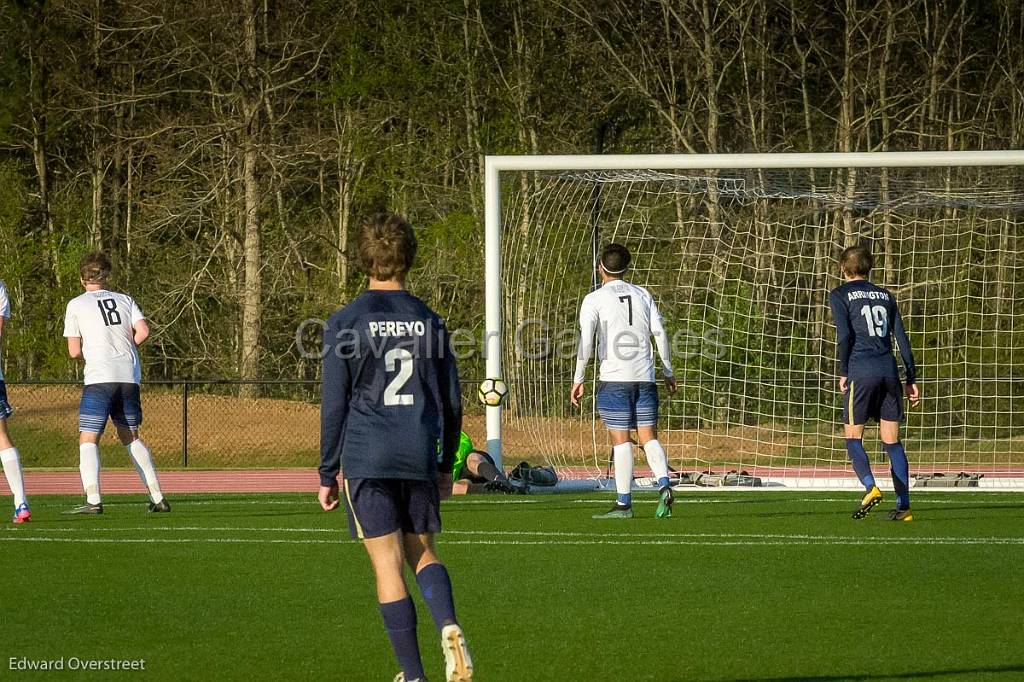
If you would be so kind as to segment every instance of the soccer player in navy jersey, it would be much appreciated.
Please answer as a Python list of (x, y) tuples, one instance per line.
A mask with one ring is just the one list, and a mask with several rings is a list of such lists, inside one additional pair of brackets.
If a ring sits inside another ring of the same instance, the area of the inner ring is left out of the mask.
[[(899, 436), (899, 426), (904, 417), (903, 400), (904, 393), (914, 407), (920, 402), (920, 392), (916, 383), (916, 365), (895, 297), (891, 292), (867, 280), (874, 263), (870, 252), (865, 246), (851, 246), (841, 253), (839, 264), (846, 283), (830, 291), (829, 301), (837, 331), (837, 350), (839, 366), (839, 387), (842, 394), (846, 449), (854, 469), (866, 492), (852, 518), (862, 519), (884, 498), (875, 483), (862, 439), (864, 426), (870, 418), (879, 421), (879, 435), (890, 462), (893, 483), (897, 498), (896, 508), (888, 515), (892, 521), (911, 521), (908, 460)], [(892, 344), (894, 339), (897, 345), (905, 370), (905, 386), (901, 386)]]
[(417, 614), (403, 575), (403, 563), (409, 564), (440, 633), (448, 682), (471, 680), (473, 669), (465, 638), (456, 618), (450, 578), (434, 547), (433, 536), (441, 530), (440, 499), (451, 494), (453, 461), (460, 442), (462, 407), (458, 374), (445, 324), (426, 304), (405, 290), (405, 277), (412, 266), (418, 246), (411, 226), (404, 218), (391, 214), (375, 214), (365, 223), (358, 244), (359, 257), (369, 278), (369, 289), (329, 318), (324, 334), (323, 387), (321, 419), (321, 453), (319, 501), (326, 512), (339, 506), (338, 473), (342, 471), (344, 495), (351, 535), (362, 540), (374, 568), (380, 612), (401, 669), (395, 682), (426, 679), (416, 635)]

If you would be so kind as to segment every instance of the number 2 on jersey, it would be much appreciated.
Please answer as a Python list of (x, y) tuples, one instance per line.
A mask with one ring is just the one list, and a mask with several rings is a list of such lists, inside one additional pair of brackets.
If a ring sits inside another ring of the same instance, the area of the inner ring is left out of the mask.
[(111, 298), (105, 298), (97, 301), (105, 326), (111, 326), (120, 325), (122, 321), (119, 311), (117, 309), (117, 304), (115, 300)]
[(625, 295), (619, 297), (620, 302), (626, 303), (628, 311), (628, 323), (631, 327), (633, 324), (633, 316), (632, 299), (630, 295)]
[(398, 393), (413, 374), (413, 356), (409, 351), (402, 348), (396, 348), (387, 352), (384, 357), (386, 365), (386, 369), (389, 373), (396, 371), (396, 364), (398, 373), (385, 389), (384, 394), (384, 406), (408, 406), (414, 404), (414, 395)]
[(886, 335), (888, 328), (887, 310), (884, 306), (878, 305), (872, 307), (866, 305), (861, 308), (861, 313), (867, 323), (867, 327), (869, 336), (882, 337)]

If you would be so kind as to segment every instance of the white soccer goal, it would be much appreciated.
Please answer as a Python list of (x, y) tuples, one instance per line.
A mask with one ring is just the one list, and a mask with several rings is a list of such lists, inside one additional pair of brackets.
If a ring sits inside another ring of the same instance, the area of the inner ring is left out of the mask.
[[(606, 471), (610, 447), (594, 409), (592, 384), (583, 410), (572, 408), (568, 400), (574, 363), (579, 302), (595, 286), (595, 256), (600, 246), (613, 240), (625, 244), (634, 254), (629, 280), (649, 288), (659, 303), (671, 337), (679, 390), (672, 399), (662, 390), (660, 430), (672, 467), (680, 472), (747, 472), (769, 487), (839, 488), (856, 486), (844, 449), (836, 384), (834, 333), (827, 305), (827, 291), (840, 283), (834, 259), (846, 244), (869, 241), (877, 259), (872, 279), (895, 292), (914, 347), (924, 400), (910, 413), (903, 435), (914, 474), (982, 474), (981, 487), (1024, 487), (1024, 151), (694, 155), (498, 156), (486, 158), (486, 343), (488, 376), (506, 378), (512, 392), (505, 407), (487, 409), (488, 449), (498, 462), (509, 457), (553, 465), (564, 479), (599, 480)], [(874, 429), (864, 437), (880, 479), (888, 477)]]

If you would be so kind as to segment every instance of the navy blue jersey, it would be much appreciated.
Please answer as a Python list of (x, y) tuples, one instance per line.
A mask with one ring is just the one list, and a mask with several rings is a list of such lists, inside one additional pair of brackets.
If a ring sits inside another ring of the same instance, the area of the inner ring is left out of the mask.
[(368, 290), (330, 317), (325, 328), (321, 417), (321, 485), (334, 485), (341, 466), (346, 479), (383, 478), (435, 481), (438, 469), (449, 472), (459, 445), (462, 415), (461, 396), (456, 364), (451, 351), (449, 334), (442, 320), (422, 301), (405, 291)]
[(916, 367), (908, 338), (893, 294), (887, 290), (864, 280), (853, 280), (830, 291), (829, 301), (837, 331), (837, 350), (840, 375), (851, 379), (874, 377), (899, 377), (892, 344), (896, 341), (905, 369), (905, 378), (908, 385), (916, 382)]

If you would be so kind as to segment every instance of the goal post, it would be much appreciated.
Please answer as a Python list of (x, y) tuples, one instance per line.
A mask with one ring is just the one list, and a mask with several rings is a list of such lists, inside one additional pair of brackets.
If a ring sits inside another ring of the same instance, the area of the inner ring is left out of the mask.
[[(742, 359), (694, 365), (688, 393), (663, 404), (661, 429), (680, 435), (674, 445), (669, 436), (669, 462), (686, 467), (715, 469), (716, 460), (701, 455), (701, 430), (717, 422), (720, 432), (709, 435), (750, 456), (725, 456), (719, 464), (778, 473), (806, 469), (797, 448), (817, 452), (812, 487), (835, 487), (853, 479), (835, 445), (826, 445), (830, 405), (820, 407), (821, 389), (803, 393), (798, 411), (778, 406), (787, 399), (786, 380), (823, 381), (835, 360), (829, 318), (822, 316), (828, 289), (839, 283), (819, 268), (842, 244), (819, 235), (827, 231), (846, 239), (868, 236), (874, 243), (901, 244), (900, 253), (883, 253), (885, 273), (911, 277), (925, 272), (937, 282), (900, 281), (902, 287), (922, 301), (925, 316), (949, 290), (968, 301), (983, 296), (1019, 296), (1018, 270), (1024, 270), (1024, 239), (1018, 246), (1017, 233), (1024, 235), (1024, 150), (1002, 151), (817, 153), (494, 156), (485, 157), (485, 359), (487, 376), (507, 379), (512, 406), (486, 408), (487, 449), (500, 467), (508, 449), (503, 438), (503, 410), (509, 410), (526, 425), (517, 429), (557, 452), (564, 423), (577, 433), (589, 432), (593, 452), (581, 467), (573, 460), (588, 454), (544, 456), (565, 472), (596, 478), (604, 461), (602, 428), (592, 412), (574, 416), (565, 409), (569, 390), (562, 364), (515, 360), (513, 370), (504, 366), (519, 338), (518, 317), (550, 304), (558, 308), (560, 333), (592, 283), (583, 273), (585, 255), (593, 259), (591, 238), (638, 241), (633, 270), (656, 294), (698, 298), (721, 294), (714, 288), (726, 281), (732, 289), (727, 300), (696, 310), (692, 301), (681, 301), (698, 333), (729, 318), (730, 330), (746, 334), (746, 360), (756, 366), (749, 379)], [(957, 403), (986, 400), (981, 364), (990, 356), (1013, 359), (994, 396), (1001, 418), (957, 425), (960, 441), (1012, 440), (1024, 427), (1012, 416), (1024, 403), (1013, 347), (1019, 338), (1024, 362), (1024, 322), (1010, 313), (981, 311), (977, 330), (965, 322), (965, 338), (987, 333), (991, 324), (1004, 327), (992, 350), (983, 344), (961, 362), (972, 383), (957, 394), (954, 362), (930, 352), (918, 356), (928, 401), (929, 365), (939, 364), (950, 387), (942, 407), (953, 417)], [(756, 309), (742, 310), (751, 279), (768, 291), (778, 268), (800, 293), (799, 314), (791, 320), (827, 336), (810, 344), (772, 319), (773, 329), (759, 329)], [(1024, 478), (1024, 446), (984, 461), (955, 457), (955, 437), (941, 442), (941, 415), (932, 415), (915, 436), (949, 450), (948, 465), (986, 464), (992, 472)], [(991, 258), (973, 271), (971, 247), (951, 231), (961, 222), (985, 243)], [(508, 282), (509, 259), (519, 273), (534, 269), (547, 289), (532, 303), (521, 290), (531, 280), (522, 274)], [(767, 391), (765, 380), (790, 344), (801, 365), (790, 363)], [(926, 256), (933, 243), (944, 255), (966, 253), (956, 273)], [(784, 250), (802, 243), (812, 234), (818, 251)], [(743, 393), (753, 385), (761, 406), (747, 407)], [(742, 407), (717, 407), (722, 389)], [(979, 169), (981, 179), (957, 180), (966, 169)], [(998, 249), (1012, 242), (1013, 253), (999, 261)], [(571, 250), (576, 268), (557, 266)], [(970, 291), (955, 288), (959, 279), (969, 279)], [(942, 342), (953, 353), (957, 334)], [(727, 230), (736, 243), (721, 247)], [(511, 243), (510, 230), (522, 241)]]

